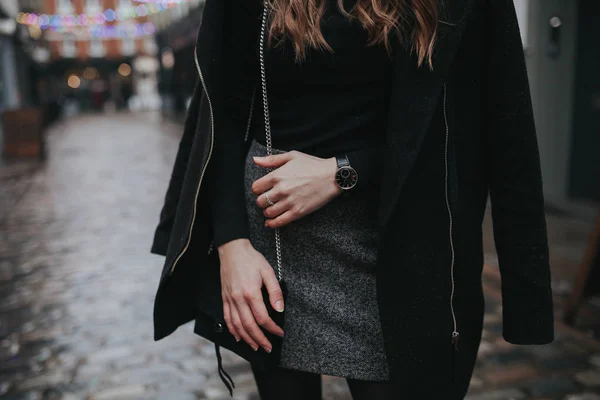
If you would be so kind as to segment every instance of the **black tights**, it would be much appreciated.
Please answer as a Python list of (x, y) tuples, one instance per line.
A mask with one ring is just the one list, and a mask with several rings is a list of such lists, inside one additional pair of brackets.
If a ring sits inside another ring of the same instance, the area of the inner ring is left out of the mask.
[[(298, 371), (282, 368), (271, 368), (267, 370), (259, 370), (253, 367), (252, 369), (257, 385), (261, 400), (322, 400), (322, 382), (320, 374)], [(393, 385), (389, 382), (383, 381), (369, 381), (350, 379), (346, 378), (353, 400), (395, 400), (399, 398), (394, 395)]]

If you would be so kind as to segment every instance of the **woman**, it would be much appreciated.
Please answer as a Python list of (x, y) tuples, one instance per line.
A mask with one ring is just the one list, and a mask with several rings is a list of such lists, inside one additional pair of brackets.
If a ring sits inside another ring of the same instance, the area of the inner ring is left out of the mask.
[(484, 303), (482, 288), (482, 220), (489, 192), (502, 282), (504, 338), (513, 344), (544, 344), (553, 341), (553, 313), (540, 165), (523, 52), (512, 0), (270, 0), (263, 5), (260, 1), (207, 0), (195, 51), (199, 76), (151, 252), (167, 256), (155, 303), (155, 340), (161, 339), (194, 318), (196, 333), (216, 343), (220, 375), (229, 388), (232, 379), (222, 370), (219, 346), (224, 346), (251, 361), (262, 399), (320, 399), (320, 374), (346, 376), (354, 399), (462, 399), (467, 392), (481, 337)]

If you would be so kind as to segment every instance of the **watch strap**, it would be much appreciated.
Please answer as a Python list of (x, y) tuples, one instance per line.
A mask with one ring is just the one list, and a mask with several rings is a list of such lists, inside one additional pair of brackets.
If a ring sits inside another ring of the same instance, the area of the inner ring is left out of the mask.
[(336, 156), (336, 160), (338, 169), (342, 167), (349, 166), (350, 166), (350, 163), (348, 158), (346, 154), (342, 154), (344, 155), (340, 155)]

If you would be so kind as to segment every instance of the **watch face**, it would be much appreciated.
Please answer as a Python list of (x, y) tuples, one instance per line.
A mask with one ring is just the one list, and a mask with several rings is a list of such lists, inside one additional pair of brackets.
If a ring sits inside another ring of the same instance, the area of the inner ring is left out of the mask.
[(341, 189), (346, 190), (353, 188), (357, 184), (358, 176), (356, 172), (352, 167), (348, 166), (340, 167), (336, 173), (335, 179), (337, 184)]

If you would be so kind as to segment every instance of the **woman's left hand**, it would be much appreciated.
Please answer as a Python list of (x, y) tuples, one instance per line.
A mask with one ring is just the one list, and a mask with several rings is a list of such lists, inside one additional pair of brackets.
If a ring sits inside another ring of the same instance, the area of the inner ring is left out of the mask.
[[(254, 162), (261, 167), (272, 168), (277, 168), (252, 184), (252, 192), (257, 196), (256, 204), (263, 209), (263, 214), (268, 218), (264, 225), (273, 228), (280, 227), (311, 213), (322, 207), (341, 194), (342, 190), (335, 182), (335, 174), (337, 170), (337, 165), (335, 157), (327, 159), (320, 158), (296, 151), (290, 151), (285, 153), (262, 157), (254, 157)], [(267, 193), (274, 205), (269, 205), (266, 194)]]

